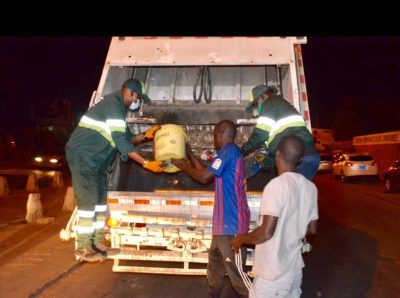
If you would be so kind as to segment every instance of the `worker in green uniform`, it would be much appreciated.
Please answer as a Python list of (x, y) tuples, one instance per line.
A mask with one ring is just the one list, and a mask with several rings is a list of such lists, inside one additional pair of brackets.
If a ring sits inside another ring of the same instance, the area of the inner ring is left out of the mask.
[[(277, 94), (277, 90), (274, 86), (258, 85), (251, 90), (249, 98), (249, 103), (246, 108), (246, 112), (251, 112), (256, 108), (259, 115), (256, 126), (248, 140), (241, 148), (245, 156), (260, 148), (264, 143), (270, 155), (263, 162), (263, 167), (267, 170), (275, 167), (275, 161), (274, 156), (280, 141), (284, 136), (291, 135), (297, 136), (304, 142), (305, 146), (304, 154), (296, 168), (296, 172), (301, 174), (306, 178), (310, 180), (314, 177), (319, 167), (320, 160), (320, 156), (316, 148), (312, 134), (309, 131), (303, 118), (291, 103), (283, 97)], [(252, 169), (251, 175), (254, 176), (258, 170)]]
[(144, 133), (136, 136), (131, 135), (125, 121), (127, 109), (137, 110), (143, 101), (150, 102), (149, 98), (145, 93), (143, 83), (136, 79), (129, 79), (123, 83), (121, 90), (105, 96), (102, 100), (92, 107), (84, 114), (79, 123), (71, 135), (66, 145), (66, 156), (71, 173), (74, 192), (77, 199), (78, 215), (78, 222), (76, 228), (77, 247), (75, 255), (78, 260), (85, 261), (100, 261), (117, 252), (104, 245), (104, 235), (103, 230), (105, 223), (107, 206), (106, 201), (106, 172), (119, 151), (121, 160), (125, 162), (129, 158), (140, 164), (146, 169), (156, 173), (163, 171), (161, 161), (148, 161), (139, 154), (134, 144), (153, 139), (155, 131), (161, 127), (156, 124)]

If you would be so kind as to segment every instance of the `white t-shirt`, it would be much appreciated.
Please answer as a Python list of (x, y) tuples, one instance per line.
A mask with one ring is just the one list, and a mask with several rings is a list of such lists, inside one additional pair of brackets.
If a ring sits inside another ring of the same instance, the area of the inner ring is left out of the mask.
[(278, 217), (277, 225), (273, 236), (267, 241), (261, 244), (256, 245), (254, 263), (252, 271), (257, 275), (266, 280), (272, 280), (284, 283), (291, 281), (297, 271), (303, 268), (304, 264), (301, 254), (302, 240), (306, 234), (308, 224), (312, 220), (318, 220), (317, 191), (316, 186), (310, 181), (300, 174), (292, 172), (286, 172), (273, 179), (265, 186), (261, 200), (260, 211), (260, 222), (262, 219), (261, 215), (270, 215)]

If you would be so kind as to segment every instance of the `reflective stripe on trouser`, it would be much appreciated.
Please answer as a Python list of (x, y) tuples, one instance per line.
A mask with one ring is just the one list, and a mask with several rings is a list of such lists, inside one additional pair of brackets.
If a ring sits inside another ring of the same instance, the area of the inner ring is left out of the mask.
[(105, 225), (106, 216), (107, 206), (106, 204), (102, 205), (96, 205), (95, 210), (96, 211), (95, 216), (95, 221), (93, 225), (94, 227), (94, 241), (93, 239), (94, 244), (100, 243), (100, 242), (104, 241), (104, 234), (103, 230)]
[[(231, 283), (236, 293), (240, 297), (247, 297), (248, 291), (235, 264), (235, 254), (232, 249), (231, 244), (232, 235), (213, 235), (211, 245), (208, 253), (209, 258), (207, 270), (208, 293), (209, 297), (220, 297), (221, 291), (223, 290), (224, 286), (225, 275), (228, 274)], [(240, 251), (242, 255), (242, 264), (246, 263), (247, 249), (242, 247)], [(243, 267), (243, 271), (247, 271)]]
[(94, 232), (94, 228), (93, 224), (94, 220), (94, 215), (95, 213), (93, 209), (93, 211), (81, 210), (78, 209), (78, 222), (76, 228), (77, 243), (78, 249), (84, 248), (89, 246), (91, 244)]
[[(82, 227), (81, 231), (77, 230), (76, 240), (78, 249), (91, 246), (95, 236), (95, 227), (100, 226), (96, 222), (102, 221), (104, 222), (107, 210), (95, 212), (97, 206), (106, 206), (106, 174), (105, 169), (93, 168), (87, 165), (87, 161), (85, 158), (72, 156), (67, 154), (68, 164), (71, 171), (73, 190), (77, 199), (78, 213), (86, 211), (93, 212), (93, 217), (79, 217), (78, 223), (78, 227)], [(88, 229), (83, 229), (84, 226)]]

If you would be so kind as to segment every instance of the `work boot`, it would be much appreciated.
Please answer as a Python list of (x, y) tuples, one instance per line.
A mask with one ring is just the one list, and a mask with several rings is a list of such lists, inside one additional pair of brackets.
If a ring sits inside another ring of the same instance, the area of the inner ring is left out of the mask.
[(79, 262), (80, 261), (95, 262), (99, 261), (101, 262), (105, 260), (105, 257), (100, 253), (94, 250), (90, 247), (86, 247), (86, 248), (77, 249), (75, 252), (75, 256)]
[(100, 242), (96, 244), (92, 244), (92, 249), (103, 256), (106, 257), (114, 256), (120, 253), (120, 249), (118, 248), (112, 248), (107, 246), (102, 242)]

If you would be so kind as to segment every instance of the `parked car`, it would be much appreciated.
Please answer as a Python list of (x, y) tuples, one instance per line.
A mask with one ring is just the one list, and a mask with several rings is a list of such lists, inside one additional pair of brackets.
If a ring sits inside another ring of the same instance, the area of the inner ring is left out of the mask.
[(59, 170), (64, 169), (62, 168), (66, 166), (65, 156), (64, 152), (62, 147), (62, 149), (58, 149), (48, 150), (50, 149), (35, 150), (32, 155), (32, 158), (31, 163), (33, 167), (33, 168), (46, 169), (52, 169)]
[(331, 172), (333, 169), (333, 156), (329, 154), (321, 153), (320, 156), (320, 163), (318, 171), (323, 172)]
[(385, 187), (387, 192), (389, 192), (400, 191), (400, 160), (395, 160), (390, 167), (385, 170), (384, 175)]
[(371, 177), (378, 178), (378, 167), (374, 159), (370, 154), (364, 153), (346, 153), (339, 157), (337, 162), (333, 164), (333, 174), (335, 178), (340, 177), (343, 182), (347, 182), (350, 177)]

